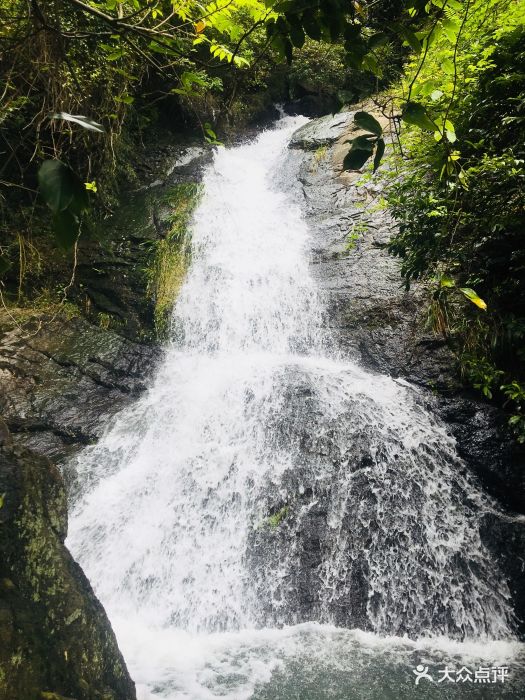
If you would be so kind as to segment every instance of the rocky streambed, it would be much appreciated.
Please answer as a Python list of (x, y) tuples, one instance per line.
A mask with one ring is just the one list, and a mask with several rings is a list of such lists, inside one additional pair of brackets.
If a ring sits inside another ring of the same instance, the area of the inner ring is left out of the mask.
[[(2, 470), (0, 474), (1, 571), (0, 576), (0, 699), (24, 698), (131, 699), (136, 695), (106, 616), (83, 573), (64, 547), (67, 524), (66, 485), (74, 490), (74, 475), (58, 468), (76, 451), (98, 439), (115, 414), (143, 391), (162, 353), (157, 343), (139, 341), (151, 331), (155, 311), (145, 301), (147, 280), (131, 268), (135, 256), (147, 241), (162, 240), (171, 224), (170, 204), (164, 195), (175, 184), (196, 181), (207, 156), (192, 151), (177, 157), (176, 166), (129, 201), (113, 223), (121, 239), (120, 256), (103, 253), (95, 272), (85, 270), (85, 292), (100, 313), (123, 323), (93, 323), (85, 318), (37, 314), (21, 328), (7, 316), (0, 318), (0, 397)], [(523, 454), (508, 435), (505, 416), (466, 392), (458, 381), (453, 354), (426, 326), (425, 290), (416, 286), (408, 292), (402, 288), (398, 262), (385, 249), (395, 225), (381, 201), (381, 185), (341, 172), (346, 140), (354, 134), (351, 112), (314, 120), (294, 134), (279, 184), (302, 208), (312, 229), (312, 269), (326, 299), (327, 319), (343, 355), (369, 369), (419, 386), (418, 400), (445, 421), (449, 434), (456, 439), (462, 469), (501, 505), (483, 516), (481, 527), (484, 544), (507, 575), (520, 628), (525, 614), (524, 542), (525, 478)], [(326, 603), (317, 596), (321, 562), (331, 536), (327, 521), (330, 484), (314, 484), (315, 456), (332, 456), (334, 469), (351, 456), (358, 468), (367, 466), (367, 432), (359, 432), (360, 448), (341, 455), (337, 425), (314, 441), (316, 416), (311, 387), (305, 384), (293, 400), (301, 407), (297, 424), (290, 427), (301, 447), (302, 478), (290, 477), (290, 499), (280, 492), (265, 494), (273, 527), (254, 531), (251, 557), (269, 564), (293, 538), (298, 567), (288, 590), (293, 618), (276, 616), (281, 623), (319, 618)], [(344, 601), (335, 593), (330, 614), (340, 625), (366, 627), (366, 551), (348, 565), (349, 596)], [(350, 518), (343, 525), (350, 531), (359, 525)], [(273, 436), (278, 450), (279, 430)]]

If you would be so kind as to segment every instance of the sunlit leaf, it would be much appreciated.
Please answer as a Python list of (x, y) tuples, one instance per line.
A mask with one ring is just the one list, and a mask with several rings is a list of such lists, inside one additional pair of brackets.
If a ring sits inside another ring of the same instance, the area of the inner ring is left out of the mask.
[(481, 309), (485, 311), (487, 310), (487, 305), (485, 301), (479, 297), (475, 291), (470, 288), (460, 288), (460, 290), (465, 296), (468, 299), (474, 304)]
[(450, 288), (456, 287), (455, 286), (455, 282), (453, 278), (447, 275), (442, 275), (439, 281), (441, 287)]
[(414, 125), (424, 130), (437, 131), (438, 127), (430, 117), (427, 112), (424, 106), (415, 102), (406, 102), (403, 108), (401, 117), (406, 123)]

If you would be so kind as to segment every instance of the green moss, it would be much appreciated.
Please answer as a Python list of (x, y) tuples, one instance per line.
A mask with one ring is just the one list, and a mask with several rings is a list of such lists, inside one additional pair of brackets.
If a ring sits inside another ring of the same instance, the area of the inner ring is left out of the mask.
[(271, 528), (277, 528), (281, 523), (287, 516), (289, 512), (289, 506), (285, 505), (279, 510), (275, 513), (269, 516), (266, 520), (266, 524)]
[(175, 186), (166, 194), (164, 200), (171, 210), (169, 218), (169, 230), (165, 238), (159, 241), (155, 245), (150, 266), (146, 271), (148, 279), (148, 293), (154, 299), (155, 305), (154, 317), (156, 334), (158, 338), (165, 338), (169, 329), (169, 321), (172, 308), (182, 284), (191, 259), (190, 242), (188, 233), (190, 221), (201, 194), (201, 186), (195, 183), (183, 183)]
[(313, 155), (312, 161), (310, 169), (313, 173), (317, 171), (319, 165), (325, 158), (327, 154), (328, 150), (327, 145), (322, 145), (317, 148)]

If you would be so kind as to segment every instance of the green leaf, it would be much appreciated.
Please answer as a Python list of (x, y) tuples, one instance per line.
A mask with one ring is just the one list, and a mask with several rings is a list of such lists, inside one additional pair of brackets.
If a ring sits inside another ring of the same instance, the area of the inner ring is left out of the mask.
[(475, 291), (470, 288), (460, 288), (460, 290), (465, 296), (468, 299), (474, 304), (480, 308), (485, 311), (487, 310), (487, 305), (485, 301), (479, 297)]
[(371, 54), (366, 54), (362, 60), (362, 67), (372, 73), (376, 76), (380, 78), (384, 75), (383, 74), (378, 62), (375, 57)]
[(437, 131), (438, 127), (430, 117), (423, 105), (416, 102), (406, 102), (403, 108), (401, 117), (406, 123), (414, 125), (424, 130)]
[(57, 213), (70, 208), (78, 212), (88, 207), (89, 201), (84, 187), (81, 182), (70, 168), (60, 161), (56, 160), (47, 160), (42, 163), (38, 173), (38, 179), (40, 192), (44, 200), (53, 213)]
[(421, 43), (416, 35), (412, 29), (401, 24), (395, 23), (397, 24), (392, 25), (393, 30), (410, 46), (415, 53), (419, 54), (422, 49)]
[(453, 278), (447, 275), (442, 275), (439, 281), (441, 287), (450, 288), (456, 287), (455, 286), (455, 282)]
[(374, 134), (379, 137), (384, 133), (380, 124), (372, 115), (368, 113), (363, 111), (359, 111), (354, 114), (354, 120), (355, 124), (361, 128)]
[(79, 235), (79, 219), (75, 214), (68, 210), (55, 213), (53, 217), (53, 230), (58, 243), (62, 248), (66, 250), (72, 247), (75, 243)]
[(0, 276), (3, 276), (11, 267), (11, 262), (4, 256), (0, 255)]
[(375, 173), (379, 166), (385, 151), (385, 143), (382, 137), (377, 140), (377, 145), (373, 165), (373, 172)]

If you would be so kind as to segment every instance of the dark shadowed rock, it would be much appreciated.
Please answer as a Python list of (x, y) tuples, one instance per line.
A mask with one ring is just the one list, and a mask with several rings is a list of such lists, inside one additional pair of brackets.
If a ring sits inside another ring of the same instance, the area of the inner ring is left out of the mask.
[(24, 448), (4, 444), (0, 449), (0, 492), (1, 496), (0, 521), (0, 700), (34, 700), (72, 698), (76, 700), (135, 700), (135, 691), (107, 617), (79, 566), (75, 563), (64, 544), (67, 528), (67, 514), (65, 488), (60, 473), (50, 461)]
[(284, 104), (284, 109), (285, 113), (292, 116), (301, 115), (309, 117), (321, 117), (326, 114), (335, 112), (338, 108), (338, 101), (335, 95), (324, 94), (307, 94), (302, 97), (289, 101)]

